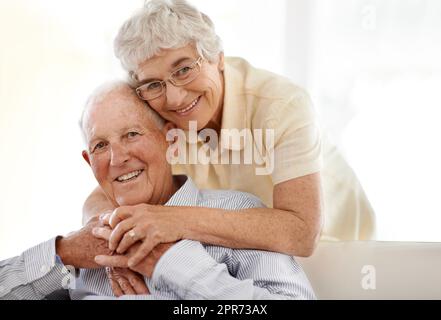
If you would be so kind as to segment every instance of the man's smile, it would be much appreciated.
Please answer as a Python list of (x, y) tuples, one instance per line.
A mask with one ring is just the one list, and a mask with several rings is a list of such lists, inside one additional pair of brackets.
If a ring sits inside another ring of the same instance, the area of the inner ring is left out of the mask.
[(140, 176), (143, 172), (145, 170), (138, 170), (118, 177), (115, 181), (122, 183), (128, 182), (133, 180)]

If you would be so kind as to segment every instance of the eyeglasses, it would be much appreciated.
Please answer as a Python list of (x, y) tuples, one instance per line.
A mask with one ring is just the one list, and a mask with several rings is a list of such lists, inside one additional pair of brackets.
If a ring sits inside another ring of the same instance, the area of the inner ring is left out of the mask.
[(165, 93), (166, 87), (166, 82), (169, 82), (175, 86), (183, 86), (188, 84), (197, 78), (200, 72), (203, 59), (201, 56), (197, 60), (186, 66), (182, 67), (175, 71), (171, 73), (168, 79), (161, 81), (154, 81), (146, 83), (140, 86), (135, 90), (140, 99), (147, 101), (153, 100), (161, 96)]

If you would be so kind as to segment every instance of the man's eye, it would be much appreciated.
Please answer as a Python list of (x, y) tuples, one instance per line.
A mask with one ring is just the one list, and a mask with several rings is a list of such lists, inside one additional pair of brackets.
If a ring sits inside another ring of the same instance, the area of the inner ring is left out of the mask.
[(130, 132), (126, 135), (130, 138), (132, 138), (137, 136), (140, 134), (137, 132)]
[(104, 142), (99, 142), (101, 143), (96, 144), (94, 148), (93, 147), (93, 152), (98, 151), (104, 148), (106, 145)]

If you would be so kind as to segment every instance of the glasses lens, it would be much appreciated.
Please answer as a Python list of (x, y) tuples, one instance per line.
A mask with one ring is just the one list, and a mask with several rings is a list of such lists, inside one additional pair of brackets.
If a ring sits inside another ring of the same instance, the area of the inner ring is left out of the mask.
[(148, 83), (138, 88), (137, 91), (139, 97), (144, 100), (151, 100), (156, 98), (161, 95), (162, 95), (163, 91), (163, 86), (161, 82), (157, 81), (149, 83)]
[(198, 75), (200, 72), (200, 67), (198, 63), (194, 63), (194, 64), (182, 68), (176, 71), (172, 74), (172, 78), (176, 85), (184, 85), (189, 83), (195, 79)]
[[(177, 86), (183, 86), (189, 83), (195, 79), (199, 74), (201, 70), (201, 57), (198, 60), (187, 66), (181, 68), (172, 73), (168, 81)], [(143, 85), (139, 87), (136, 91), (139, 97), (143, 100), (152, 100), (157, 98), (163, 94), (165, 89), (165, 81), (154, 81)]]

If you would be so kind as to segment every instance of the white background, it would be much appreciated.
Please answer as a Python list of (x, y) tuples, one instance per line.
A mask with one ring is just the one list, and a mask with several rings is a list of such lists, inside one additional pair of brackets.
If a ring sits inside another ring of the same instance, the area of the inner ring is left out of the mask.
[[(440, 152), (441, 125), (441, 2), (436, 0), (386, 0), (380, 1), (356, 0), (227, 0), (219, 1), (196, 0), (191, 1), (213, 19), (224, 42), (226, 55), (244, 57), (255, 65), (289, 77), (309, 91), (321, 116), (322, 125), (342, 150), (359, 177), (378, 215), (378, 240), (417, 241), (441, 241), (441, 233), (437, 230), (441, 224)], [(103, 81), (124, 75), (113, 53), (112, 43), (120, 24), (142, 5), (143, 0), (76, 0), (0, 0), (0, 175), (3, 181), (0, 185), (0, 259), (14, 255), (31, 246), (55, 236), (80, 228), (82, 202), (96, 185), (90, 170), (81, 157), (82, 141), (77, 122), (84, 102), (92, 89)]]

